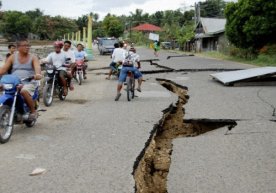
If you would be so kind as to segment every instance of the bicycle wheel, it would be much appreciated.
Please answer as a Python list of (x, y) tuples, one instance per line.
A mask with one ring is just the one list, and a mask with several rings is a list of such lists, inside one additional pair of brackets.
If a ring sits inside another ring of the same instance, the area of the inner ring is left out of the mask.
[(131, 99), (131, 93), (132, 85), (131, 78), (129, 76), (126, 78), (126, 82), (127, 88), (126, 87), (127, 95), (127, 100), (130, 101)]
[(131, 91), (132, 95), (132, 99), (134, 99), (135, 95), (135, 80), (133, 76), (131, 79), (131, 87), (132, 85)]

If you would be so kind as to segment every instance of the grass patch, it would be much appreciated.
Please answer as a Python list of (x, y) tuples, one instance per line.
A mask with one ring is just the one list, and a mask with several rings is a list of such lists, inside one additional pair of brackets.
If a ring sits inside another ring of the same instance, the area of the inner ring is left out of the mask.
[(226, 55), (222, 53), (213, 51), (209, 52), (203, 52), (196, 55), (202, 56), (214, 58), (225, 60), (228, 60), (242, 63), (255, 65), (258, 66), (276, 66), (276, 54), (274, 55), (270, 55), (262, 54), (258, 55), (258, 57), (254, 59), (249, 59), (232, 56)]

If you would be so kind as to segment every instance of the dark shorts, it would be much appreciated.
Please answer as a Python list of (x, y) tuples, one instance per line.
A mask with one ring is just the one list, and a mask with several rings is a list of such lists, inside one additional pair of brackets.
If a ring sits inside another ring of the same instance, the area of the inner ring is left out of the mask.
[(109, 65), (112, 70), (116, 70), (116, 64), (118, 63), (112, 62), (111, 61), (110, 65)]

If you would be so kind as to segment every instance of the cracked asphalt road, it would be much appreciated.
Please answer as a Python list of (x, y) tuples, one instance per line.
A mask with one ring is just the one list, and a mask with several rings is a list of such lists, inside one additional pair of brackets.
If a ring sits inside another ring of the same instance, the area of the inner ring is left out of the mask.
[[(256, 97), (256, 91), (261, 88), (264, 97), (275, 105), (275, 87), (225, 87), (214, 81), (209, 76), (210, 72), (202, 72), (149, 74), (145, 75), (142, 93), (137, 93), (138, 97), (128, 103), (124, 92), (119, 102), (114, 102), (117, 80), (105, 80), (106, 69), (88, 71), (87, 79), (82, 86), (75, 85), (75, 91), (69, 93), (67, 99), (63, 102), (55, 99), (52, 106), (48, 108), (46, 112), (42, 112), (37, 124), (34, 128), (16, 127), (11, 139), (8, 143), (0, 146), (1, 163), (0, 168), (0, 192), (7, 193), (28, 193), (32, 192), (47, 193), (58, 193), (62, 192), (73, 193), (127, 193), (134, 192), (134, 180), (131, 174), (135, 159), (143, 148), (153, 127), (162, 117), (162, 111), (177, 100), (176, 96), (159, 85), (155, 78), (164, 78), (189, 87), (190, 101), (185, 105), (186, 111), (186, 118), (208, 118), (243, 119), (229, 136), (224, 135), (225, 129), (221, 129), (193, 138), (181, 138), (174, 140), (172, 159), (168, 182), (168, 193), (187, 192), (275, 192), (276, 170), (276, 160), (275, 123), (267, 120), (276, 118), (271, 116), (270, 108)], [(217, 60), (195, 57), (166, 59), (168, 53), (161, 51), (159, 64), (175, 69), (200, 68), (248, 68), (251, 66)], [(109, 56), (99, 56), (95, 49), (95, 61), (89, 62), (89, 69), (107, 67), (110, 61)], [(140, 47), (137, 51), (143, 59), (153, 58), (153, 52)], [(38, 166), (47, 169), (46, 174), (30, 177), (29, 173)], [(147, 64), (142, 64), (142, 70), (163, 70)]]

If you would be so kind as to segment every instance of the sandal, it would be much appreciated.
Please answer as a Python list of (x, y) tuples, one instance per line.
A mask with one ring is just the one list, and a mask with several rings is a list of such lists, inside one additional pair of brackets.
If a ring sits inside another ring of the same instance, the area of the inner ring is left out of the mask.
[(70, 84), (69, 90), (70, 88), (70, 91), (73, 91), (74, 90), (74, 86), (72, 82)]
[(30, 113), (28, 119), (30, 121), (35, 121), (37, 119), (38, 115), (38, 113), (36, 112), (34, 113)]
[(67, 89), (64, 88), (63, 95), (63, 96), (67, 96), (68, 92)]
[(121, 93), (118, 93), (115, 98), (115, 101), (118, 101), (121, 95)]

